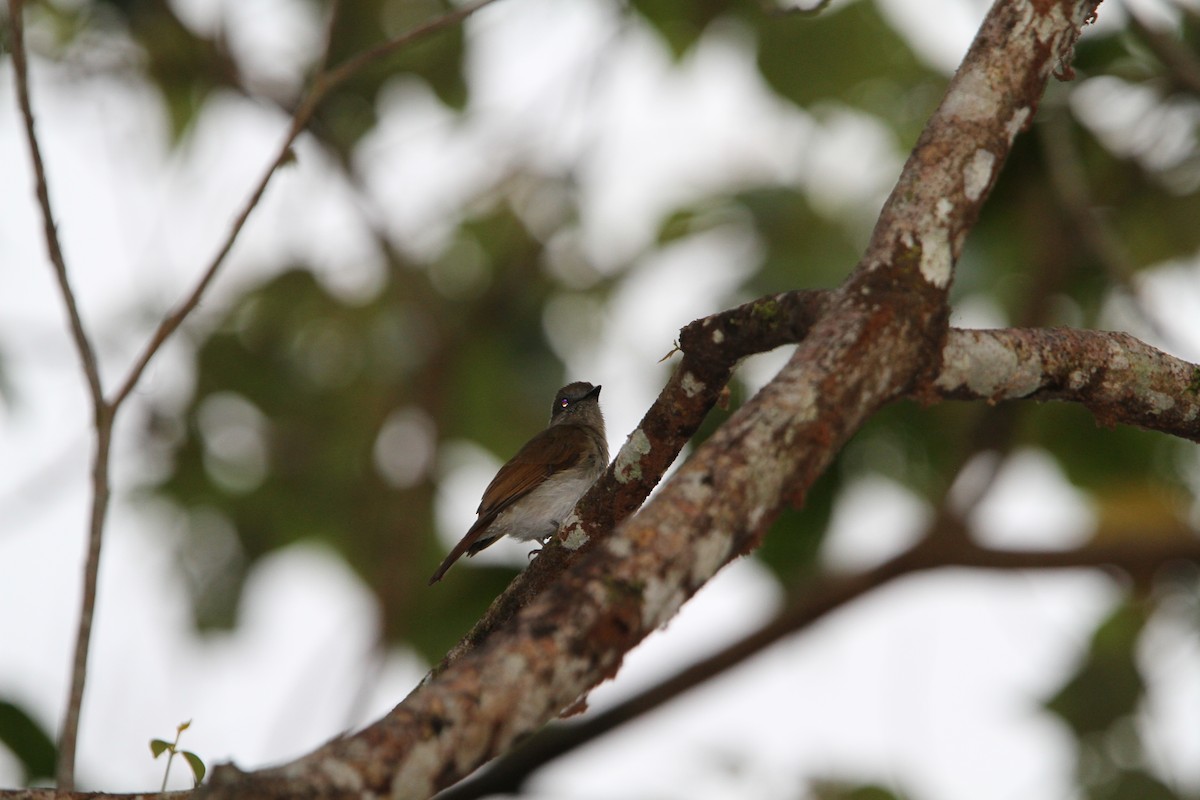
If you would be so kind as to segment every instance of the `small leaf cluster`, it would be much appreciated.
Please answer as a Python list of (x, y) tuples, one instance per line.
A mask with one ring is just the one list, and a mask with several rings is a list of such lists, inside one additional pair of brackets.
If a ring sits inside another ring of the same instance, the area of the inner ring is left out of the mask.
[(161, 790), (165, 792), (170, 771), (171, 763), (176, 755), (180, 755), (185, 760), (192, 772), (195, 787), (200, 785), (206, 773), (206, 766), (201, 758), (193, 752), (180, 749), (178, 745), (182, 733), (190, 727), (191, 720), (180, 723), (177, 727), (176, 735), (173, 741), (169, 742), (162, 739), (151, 739), (149, 745), (154, 758), (158, 758), (164, 753), (168, 753)]

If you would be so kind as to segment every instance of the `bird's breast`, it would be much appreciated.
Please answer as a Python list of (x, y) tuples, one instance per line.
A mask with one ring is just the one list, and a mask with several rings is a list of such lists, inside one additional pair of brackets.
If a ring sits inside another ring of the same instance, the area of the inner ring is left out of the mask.
[(591, 469), (577, 468), (551, 476), (535, 489), (498, 515), (490, 530), (522, 540), (541, 539), (554, 534), (578, 501), (594, 481), (596, 475)]

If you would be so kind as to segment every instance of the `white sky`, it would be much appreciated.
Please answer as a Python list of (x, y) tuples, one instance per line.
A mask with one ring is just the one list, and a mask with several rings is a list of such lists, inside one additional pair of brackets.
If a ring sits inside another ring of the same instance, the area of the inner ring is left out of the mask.
[[(1061, 681), (1118, 593), (1104, 577), (1081, 575), (993, 575), (955, 572), (905, 580), (870, 596), (635, 726), (558, 763), (537, 781), (543, 795), (559, 797), (789, 797), (804, 780), (828, 777), (887, 781), (923, 800), (1049, 800), (1071, 796), (1073, 760), (1069, 736), (1037, 706)], [(803, 185), (827, 211), (878, 207), (903, 157), (872, 122), (848, 112), (817, 121), (765, 93), (737, 52), (735, 30), (710, 37), (676, 69), (652, 35), (634, 29), (619, 39), (607, 4), (507, 0), (473, 19), (472, 114), (459, 122), (414, 84), (397, 84), (381, 104), (385, 119), (359, 150), (373, 205), (397, 240), (417, 253), (437, 250), (454, 221), (446, 214), (505, 167), (485, 154), (505, 153), (555, 168), (580, 160), (588, 252), (602, 264), (618, 263), (648, 243), (664, 210), (730, 182), (778, 178)], [(150, 759), (147, 741), (192, 718), (184, 743), (207, 759), (253, 767), (298, 755), (343, 729), (385, 712), (414, 685), (424, 667), (401, 652), (390, 653), (378, 675), (367, 659), (375, 612), (370, 595), (346, 567), (317, 546), (295, 546), (261, 561), (250, 578), (237, 631), (197, 638), (172, 563), (181, 538), (178, 516), (168, 508), (131, 504), (121, 494), (154, 467), (132, 437), (137, 397), (118, 431), (115, 501), (109, 523), (80, 752), (80, 776), (89, 789), (134, 790), (158, 787), (162, 764)], [(35, 60), (33, 90), (60, 226), (77, 294), (100, 347), (107, 386), (123, 373), (160, 311), (179, 297), (205, 262), (287, 127), (280, 115), (232, 98), (211, 102), (182, 151), (169, 151), (154, 96), (142, 88), (74, 76)], [(87, 502), (88, 408), (43, 249), (6, 60), (0, 74), (0, 336), (13, 393), (0, 404), (0, 693), (15, 698), (53, 729), (61, 717), (77, 608)], [(615, 448), (659, 389), (657, 365), (683, 323), (712, 311), (756, 255), (754, 242), (716, 233), (647, 261), (605, 312), (604, 334), (591, 343), (559, 342), (573, 374), (605, 385), (604, 406)], [(300, 163), (278, 176), (195, 323), (217, 316), (224, 300), (303, 252), (341, 292), (370, 293), (380, 264), (355, 218), (349, 191), (313, 148), (300, 145)], [(752, 561), (727, 568), (670, 626), (632, 654), (617, 679), (594, 692), (592, 705), (601, 708), (767, 619), (779, 601), (774, 585)], [(1044, 456), (1024, 451), (1005, 470), (979, 521), (990, 542), (1067, 547), (1086, 529), (1092, 512)], [(1145, 725), (1153, 759), (1169, 775), (1200, 787), (1200, 646), (1161, 623), (1145, 660), (1156, 681)], [(202, 27), (221, 17), (263, 84), (291, 85), (319, 35), (306, 3), (189, 1), (186, 16)], [(909, 542), (929, 510), (895, 484), (876, 478), (854, 488), (839, 504), (826, 558), (847, 570), (875, 562)], [(986, 7), (981, 0), (885, 1), (886, 12), (938, 67), (952, 70)], [(1175, 264), (1148, 279), (1151, 297), (1200, 359), (1194, 310), (1200, 302), (1195, 264)], [(437, 514), (448, 539), (464, 528), (493, 464), (477, 452), (460, 448)], [(179, 339), (156, 360), (138, 394), (179, 401), (191, 392), (186, 343)], [(761, 384), (780, 361), (777, 353), (746, 366), (750, 382)], [(14, 785), (20, 775), (0, 754), (0, 785)], [(486, 557), (524, 560), (523, 549), (496, 547)], [(597, 76), (592, 65), (603, 48), (612, 62)], [(186, 787), (186, 770), (176, 765), (172, 784)], [(648, 295), (662, 302), (644, 314)]]

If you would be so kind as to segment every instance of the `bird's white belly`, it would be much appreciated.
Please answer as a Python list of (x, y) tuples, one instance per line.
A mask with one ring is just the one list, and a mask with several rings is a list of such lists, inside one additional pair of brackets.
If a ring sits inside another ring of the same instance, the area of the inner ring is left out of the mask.
[(544, 539), (554, 534), (593, 481), (594, 476), (583, 475), (579, 477), (562, 477), (548, 480), (512, 506), (499, 514), (488, 530), (499, 535), (507, 535), (520, 540)]

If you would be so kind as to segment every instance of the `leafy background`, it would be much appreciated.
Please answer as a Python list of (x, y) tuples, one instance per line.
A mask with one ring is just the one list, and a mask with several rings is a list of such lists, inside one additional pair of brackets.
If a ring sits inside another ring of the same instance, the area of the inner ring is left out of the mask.
[[(899, 164), (940, 96), (963, 41), (931, 42), (932, 27), (982, 16), (983, 3), (948, 3), (919, 14), (897, 2), (840, 2), (816, 16), (782, 13), (769, 3), (657, 0), (582, 3), (570, 14), (531, 0), (512, 0), (365, 71), (328, 100), (243, 241), (219, 289), (155, 373), (124, 430), (118, 517), (149, 531), (123, 543), (118, 524), (109, 560), (142, 548), (174, 611), (169, 624), (195, 648), (217, 646), (249, 627), (246, 595), (278, 554), (301, 550), (351, 583), (371, 635), (358, 645), (356, 681), (340, 713), (355, 722), (401, 698), (404, 678), (451, 646), (523, 563), (523, 550), (503, 548), (457, 568), (434, 590), (424, 581), (461, 530), (490, 471), (544, 421), (552, 391), (569, 377), (603, 381), (612, 443), (619, 443), (666, 374), (674, 330), (691, 318), (770, 291), (835, 284), (851, 267)], [(81, 97), (105, 112), (111, 165), (74, 164), (63, 139), (50, 139), (52, 175), (67, 234), (102, 226), (109, 213), (73, 200), (64, 175), (83, 169), (121, 206), (118, 228), (139, 231), (110, 267), (79, 240), (68, 249), (114, 374), (193, 270), (278, 135), (319, 52), (324, 1), (255, 4), (83, 0), (27, 4), (37, 92), (47, 136)], [(1108, 1), (1078, 47), (1074, 82), (1052, 84), (1032, 130), (1022, 137), (968, 245), (955, 286), (956, 325), (1067, 325), (1126, 329), (1184, 358), (1200, 359), (1196, 264), (1200, 211), (1196, 90), (1166, 68), (1156, 35), (1199, 64), (1195, 7), (1137, 4), (1153, 28), (1132, 25), (1122, 6)], [(885, 410), (852, 442), (800, 511), (786, 513), (740, 577), (767, 608), (829, 566), (863, 565), (918, 529), (929, 510), (993, 467), (1000, 473), (974, 520), (976, 536), (1017, 529), (1016, 541), (1054, 548), (1093, 537), (1194, 535), (1195, 446), (1131, 429), (1104, 430), (1077, 407), (899, 406)], [(1087, 611), (1062, 624), (1056, 651), (1015, 698), (1055, 731), (1057, 757), (1022, 797), (1187, 798), (1200, 792), (1200, 695), (1178, 689), (1199, 670), (1196, 572), (1185, 566), (1144, 586), (1113, 576), (1089, 582)], [(1004, 769), (968, 757), (955, 780), (929, 777), (936, 753), (880, 757), (863, 732), (861, 756), (768, 780), (754, 758), (736, 748), (722, 755), (718, 787), (753, 796), (948, 798)], [(32, 655), (0, 662), (0, 772), (8, 783), (45, 780), (59, 686), (21, 677), (40, 648), (14, 634), (4, 648)], [(44, 340), (58, 336), (50, 300), (33, 336), (21, 312), (0, 330), (5, 436), (15, 448), (48, 388), (22, 371)], [(8, 465), (1, 500), (19, 524), (0, 534), (0, 560), (21, 571), (23, 527), (44, 517), (27, 490), (80, 477), (81, 437), (59, 457)], [(333, 65), (451, 6), (430, 0), (345, 2), (330, 40)], [(87, 760), (120, 688), (99, 665), (85, 719), (83, 780), (128, 789), (143, 765)], [(175, 664), (185, 650), (158, 669), (199, 731), (218, 692)], [(8, 264), (41, 270), (35, 235), (12, 225), (0, 239)], [(101, 601), (98, 664), (132, 646)], [(280, 721), (264, 725), (264, 761), (299, 752)], [(733, 391), (734, 406), (769, 375), (774, 358), (747, 365)], [(315, 652), (298, 676), (273, 665), (266, 672), (305, 688), (322, 668)], [(11, 112), (4, 122), (4, 163), (22, 163)], [(52, 623), (68, 631), (74, 603), (46, 603)], [(71, 359), (56, 355), (48, 366), (71, 393)], [(249, 757), (226, 730), (210, 734), (244, 765)], [(1087, 213), (1102, 223), (1103, 247), (1087, 233)], [(897, 740), (926, 721), (893, 720)], [(5, 610), (28, 601), (0, 589)], [(930, 582), (953, 604), (955, 587)]]

